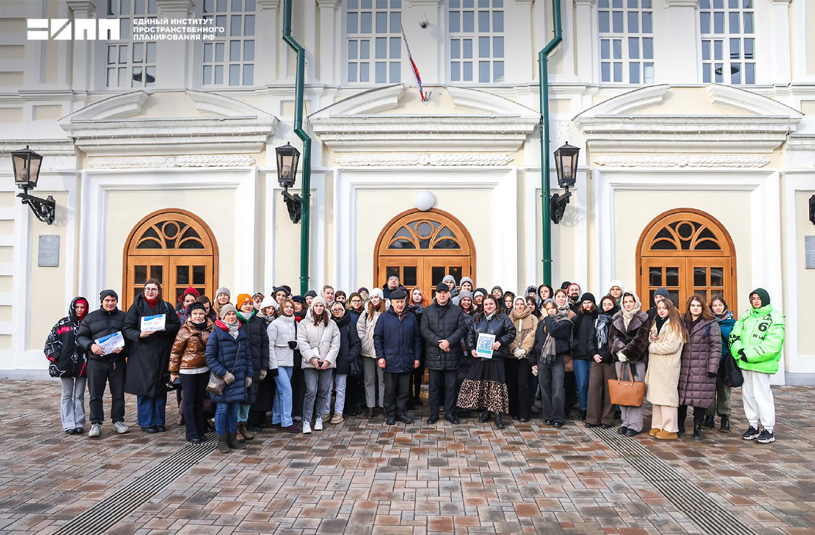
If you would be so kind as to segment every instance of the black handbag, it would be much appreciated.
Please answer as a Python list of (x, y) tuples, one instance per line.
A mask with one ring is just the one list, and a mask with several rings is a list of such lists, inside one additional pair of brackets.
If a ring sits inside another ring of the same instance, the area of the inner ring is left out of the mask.
[(723, 357), (719, 366), (718, 375), (722, 383), (732, 388), (737, 388), (742, 386), (743, 382), (743, 376), (742, 372), (734, 358), (728, 354)]

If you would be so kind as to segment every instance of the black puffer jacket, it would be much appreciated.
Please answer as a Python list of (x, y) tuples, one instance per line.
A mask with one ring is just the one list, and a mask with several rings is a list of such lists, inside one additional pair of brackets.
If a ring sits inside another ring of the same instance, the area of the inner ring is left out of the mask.
[(476, 349), (478, 335), (482, 333), (495, 335), (496, 341), (500, 343), (500, 347), (492, 353), (492, 360), (497, 361), (504, 361), (509, 346), (514, 340), (516, 336), (516, 329), (509, 317), (501, 312), (496, 311), (491, 319), (487, 319), (486, 314), (481, 313), (475, 316), (467, 334), (467, 343), (469, 352)]
[(85, 305), (85, 311), (88, 312), (88, 301), (83, 297), (75, 297), (69, 307), (68, 316), (60, 319), (52, 329), (46, 341), (44, 348), (45, 355), (49, 362), (49, 373), (51, 377), (86, 377), (86, 351), (77, 345), (76, 336), (79, 324), (75, 309), (77, 302), (82, 301)]
[[(425, 354), (425, 366), (431, 370), (456, 370), (459, 363), (459, 356), (456, 348), (466, 333), (467, 326), (462, 309), (458, 306), (454, 305), (449, 300), (445, 306), (441, 306), (435, 301), (425, 309), (421, 319), (420, 332), (424, 340)], [(450, 344), (450, 352), (441, 351), (438, 345), (441, 340), (447, 340)]]
[(252, 367), (247, 376), (252, 378), (253, 382), (248, 391), (248, 404), (254, 404), (257, 399), (260, 380), (260, 370), (268, 370), (269, 362), (269, 340), (265, 321), (255, 313), (252, 314), (247, 322), (239, 313), (238, 317), (241, 324), (241, 330), (246, 332), (252, 357)]
[(118, 362), (123, 361), (127, 358), (131, 344), (125, 337), (125, 347), (122, 352), (99, 356), (92, 353), (91, 348), (96, 339), (118, 332), (123, 332), (126, 313), (118, 308), (110, 312), (101, 308), (86, 315), (80, 324), (77, 333), (77, 343), (81, 349), (85, 350), (89, 360), (108, 362)]
[(547, 315), (539, 323), (535, 335), (535, 339), (532, 353), (530, 356), (530, 364), (534, 366), (538, 365), (547, 337), (550, 336), (555, 339), (555, 347), (556, 355), (568, 355), (570, 352), (570, 343), (571, 333), (573, 326), (571, 321), (565, 320), (557, 321), (554, 316)]
[(598, 353), (596, 341), (595, 323), (598, 315), (597, 312), (590, 313), (586, 312), (582, 308), (572, 320), (573, 324), (573, 338), (576, 342), (576, 348), (573, 354), (574, 359), (588, 360), (593, 359), (594, 355)]
[(351, 312), (347, 312), (339, 319), (331, 317), (337, 325), (340, 333), (340, 349), (337, 356), (335, 373), (338, 375), (345, 375), (350, 374), (351, 369), (350, 365), (351, 361), (357, 361), (360, 369), (362, 365), (360, 361), (361, 342), (358, 335), (355, 322)]
[[(143, 295), (139, 294), (126, 314), (123, 335), (132, 343), (128, 360), (128, 370), (125, 383), (125, 392), (132, 394), (153, 398), (166, 393), (166, 381), (169, 377), (169, 358), (176, 335), (180, 328), (180, 323), (173, 307), (170, 303), (160, 300), (154, 308), (149, 305)], [(156, 332), (146, 338), (141, 338), (141, 318), (161, 314), (166, 314), (164, 331)]]

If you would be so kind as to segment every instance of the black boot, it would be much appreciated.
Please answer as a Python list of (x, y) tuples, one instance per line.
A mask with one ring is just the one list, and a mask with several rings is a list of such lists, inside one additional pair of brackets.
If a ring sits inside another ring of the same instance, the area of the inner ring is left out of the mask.
[(704, 420), (703, 426), (711, 429), (715, 428), (715, 420), (714, 416), (710, 414), (706, 414)]
[(218, 442), (217, 449), (222, 453), (229, 453), (231, 450), (228, 444), (228, 439), (226, 433), (217, 435)]
[(246, 449), (246, 445), (243, 444), (237, 441), (236, 437), (236, 433), (227, 433), (226, 438), (227, 436), (227, 443), (229, 448), (237, 450), (242, 450)]
[(702, 430), (703, 420), (695, 420), (694, 423), (694, 429), (693, 438), (698, 441), (704, 440), (703, 439)]
[(586, 420), (587, 414), (587, 410), (582, 410), (580, 411), (581, 415), (581, 421), (585, 422)]
[(504, 425), (502, 417), (502, 413), (498, 412), (495, 415), (495, 425), (497, 429), (501, 430), (505, 429), (506, 426)]
[(486, 411), (483, 411), (478, 421), (482, 423), (488, 422), (491, 418), (490, 416), (490, 412), (485, 410)]
[(730, 432), (730, 427), (729, 416), (725, 415), (724, 414), (721, 418), (720, 431), (725, 433)]

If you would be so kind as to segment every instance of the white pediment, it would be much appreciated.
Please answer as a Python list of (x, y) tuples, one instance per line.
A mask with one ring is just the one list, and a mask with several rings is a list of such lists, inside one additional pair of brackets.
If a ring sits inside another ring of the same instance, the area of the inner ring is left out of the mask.
[(802, 119), (803, 114), (768, 97), (743, 89), (717, 84), (713, 84), (705, 87), (693, 88), (674, 88), (664, 85), (646, 87), (611, 98), (584, 111), (574, 118), (574, 123), (592, 150), (601, 152), (744, 153), (769, 153), (780, 147)]
[[(74, 141), (76, 146), (91, 157), (104, 156), (167, 156), (191, 154), (253, 154), (263, 151), (269, 137), (273, 136), (279, 120), (274, 116), (235, 99), (213, 93), (191, 90), (175, 93), (156, 93), (137, 91), (114, 96), (90, 105), (64, 117), (59, 122), (60, 126)], [(174, 99), (171, 104), (182, 103), (180, 107), (169, 106), (166, 100), (162, 109), (162, 99)], [(151, 103), (156, 104), (159, 110), (152, 108)]]
[(408, 94), (404, 85), (398, 84), (363, 92), (326, 107), (310, 115), (309, 123), (316, 136), (331, 149), (340, 152), (395, 152), (516, 151), (537, 128), (539, 116), (536, 112), (500, 96), (472, 89), (432, 87), (430, 103), (419, 103), (415, 95)]

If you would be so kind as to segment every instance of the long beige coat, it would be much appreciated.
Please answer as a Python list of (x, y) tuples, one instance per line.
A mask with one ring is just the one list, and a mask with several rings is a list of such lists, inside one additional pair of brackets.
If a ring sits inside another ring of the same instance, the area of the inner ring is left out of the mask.
[[(679, 403), (678, 385), (680, 373), (682, 348), (684, 344), (681, 333), (676, 332), (667, 321), (661, 329), (656, 341), (650, 341), (648, 350), (649, 356), (648, 367), (645, 378), (647, 390), (646, 399), (653, 404), (671, 407), (678, 407)], [(656, 335), (656, 324), (652, 324), (651, 329), (651, 334)]]

